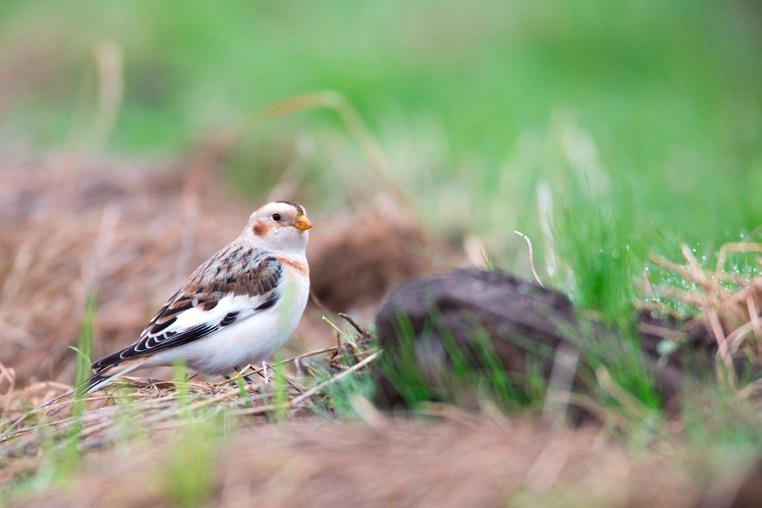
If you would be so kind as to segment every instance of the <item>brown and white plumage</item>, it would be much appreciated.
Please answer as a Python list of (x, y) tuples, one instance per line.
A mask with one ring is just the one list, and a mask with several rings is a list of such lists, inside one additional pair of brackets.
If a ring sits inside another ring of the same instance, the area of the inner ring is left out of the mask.
[(133, 344), (93, 363), (92, 367), (95, 372), (88, 385), (89, 392), (103, 388), (115, 378), (139, 368), (161, 365), (170, 365), (177, 361), (184, 361), (193, 369), (209, 374), (225, 374), (236, 368), (265, 359), (290, 336), (299, 321), (307, 302), (309, 290), (309, 275), (305, 251), (311, 226), (301, 205), (288, 202), (273, 202), (252, 213), (241, 235), (196, 269), (181, 288), (170, 297)]

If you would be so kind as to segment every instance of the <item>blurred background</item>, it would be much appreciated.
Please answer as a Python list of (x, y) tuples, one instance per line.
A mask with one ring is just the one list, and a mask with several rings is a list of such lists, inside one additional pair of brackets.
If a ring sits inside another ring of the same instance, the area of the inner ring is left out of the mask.
[[(436, 227), (454, 224), (492, 237), (496, 225), (528, 227), (537, 181), (572, 171), (594, 189), (633, 209), (639, 231), (652, 230), (694, 241), (726, 240), (762, 221), (762, 203), (748, 193), (762, 187), (762, 84), (760, 7), (756, 1), (599, 1), (541, 2), (517, 1), (259, 2), (114, 2), (32, 2), (7, 0), (0, 8), (0, 107), (3, 144), (23, 143), (29, 150), (59, 148), (86, 136), (97, 84), (93, 74), (93, 53), (105, 43), (120, 55), (121, 102), (102, 150), (132, 157), (177, 156), (224, 127), (276, 101), (310, 91), (328, 89), (341, 93), (356, 107), (390, 157), (399, 182), (417, 196), (422, 209), (437, 206)], [(298, 163), (309, 166), (305, 180), (315, 187), (313, 199), (326, 206), (346, 198), (350, 186), (367, 184), (357, 169), (362, 163), (333, 114), (313, 114), (250, 128), (250, 139), (238, 144), (223, 164), (251, 196), (261, 196), (299, 149), (308, 151)]]
[[(3, 172), (6, 233), (19, 229), (19, 203), (31, 203), (48, 177), (28, 180), (48, 157), (63, 157), (65, 167), (94, 167), (83, 181), (140, 168), (147, 174), (162, 166), (189, 173), (210, 146), (215, 150), (215, 182), (201, 185), (238, 197), (234, 213), (229, 198), (203, 201), (201, 217), (215, 217), (204, 233), (177, 242), (205, 242), (164, 280), (154, 300), (133, 311), (136, 324), (170, 292), (174, 281), (238, 230), (244, 214), (272, 195), (303, 201), (312, 212), (329, 228), (315, 230), (315, 243), (331, 231), (352, 237), (359, 229), (350, 225), (373, 202), (379, 224), (398, 213), (421, 228), (400, 238), (437, 237), (434, 252), (454, 252), (452, 264), (484, 255), (493, 264), (529, 277), (527, 246), (513, 231), (518, 229), (533, 239), (539, 276), (566, 290), (580, 305), (615, 315), (632, 304), (634, 278), (641, 274), (648, 252), (675, 256), (683, 240), (707, 263), (722, 243), (751, 237), (762, 222), (762, 8), (753, 0), (602, 1), (353, 1), (165, 2), (36, 2), (3, 0), (0, 10), (0, 164), (17, 170)], [(178, 217), (188, 217), (188, 201), (180, 199), (193, 184), (167, 177), (159, 181), (146, 177), (115, 190), (96, 185), (76, 195), (84, 208), (92, 204), (100, 214), (74, 222), (95, 224), (93, 237), (76, 245), (96, 244), (102, 209), (125, 195), (157, 196), (153, 205), (121, 205), (138, 213), (128, 223), (142, 226), (131, 238), (155, 246), (168, 234), (146, 226), (167, 210), (161, 204), (179, 201)], [(343, 116), (330, 108), (294, 108), (298, 114), (262, 116), (257, 114), (277, 102), (323, 89), (347, 103)], [(4, 253), (3, 275), (19, 269), (18, 240)], [(134, 271), (112, 269), (110, 277), (134, 277)], [(145, 253), (139, 249), (126, 258), (125, 267)], [(19, 277), (6, 284), (6, 297), (14, 291)], [(162, 262), (158, 259), (146, 272), (156, 275)], [(178, 252), (168, 247), (163, 255), (172, 260)], [(374, 161), (374, 146), (380, 147), (381, 163)], [(412, 266), (402, 276), (427, 270)], [(380, 194), (395, 196), (378, 205)], [(365, 242), (374, 246), (383, 233)], [(24, 180), (28, 193), (17, 194)]]

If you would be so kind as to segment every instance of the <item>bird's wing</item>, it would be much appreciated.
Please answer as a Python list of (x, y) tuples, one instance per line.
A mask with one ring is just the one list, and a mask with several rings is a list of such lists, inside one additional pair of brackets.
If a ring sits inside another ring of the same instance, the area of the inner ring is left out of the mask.
[(279, 297), (279, 286), (283, 278), (283, 266), (276, 258), (241, 242), (235, 242), (219, 252), (194, 271), (185, 285), (172, 296), (145, 328), (136, 342), (122, 350), (105, 357), (93, 363), (92, 368), (98, 373), (127, 360), (147, 356), (200, 339), (234, 323), (239, 322), (275, 305)]

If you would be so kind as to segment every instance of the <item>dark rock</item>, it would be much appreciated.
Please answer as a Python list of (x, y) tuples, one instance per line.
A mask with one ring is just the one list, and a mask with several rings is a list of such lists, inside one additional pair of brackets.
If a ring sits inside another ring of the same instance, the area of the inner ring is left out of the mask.
[[(378, 400), (383, 405), (395, 405), (405, 400), (406, 383), (419, 381), (435, 392), (437, 383), (449, 384), (449, 372), (453, 367), (453, 355), (458, 355), (464, 369), (488, 369), (494, 359), (500, 367), (511, 373), (528, 374), (530, 369), (545, 378), (549, 375), (555, 350), (565, 340), (565, 330), (576, 329), (576, 320), (571, 303), (563, 294), (501, 272), (472, 269), (461, 269), (445, 275), (407, 281), (391, 293), (376, 317), (376, 329), (384, 350)], [(429, 398), (439, 400), (449, 396), (432, 393)], [(488, 347), (485, 352), (485, 338)]]
[[(573, 356), (579, 352), (579, 360), (569, 378), (575, 389), (592, 389), (594, 376), (592, 369), (617, 355), (639, 355), (644, 368), (653, 375), (660, 395), (667, 403), (679, 392), (683, 377), (680, 359), (666, 354), (659, 344), (665, 337), (649, 332), (643, 333), (639, 340), (627, 341), (594, 319), (579, 318), (567, 297), (561, 293), (502, 272), (473, 269), (460, 269), (448, 274), (407, 281), (390, 294), (376, 317), (377, 334), (384, 350), (377, 387), (376, 402), (383, 407), (409, 406), (423, 400), (451, 400), (458, 397), (452, 389), (474, 380), (481, 386), (504, 382), (503, 391), (510, 393), (513, 400), (531, 399), (531, 391), (549, 380), (560, 347)], [(690, 343), (707, 351), (701, 363), (706, 366), (711, 360), (711, 342), (702, 336), (691, 338)], [(677, 324), (646, 315), (640, 317), (651, 331), (660, 327), (675, 328)]]

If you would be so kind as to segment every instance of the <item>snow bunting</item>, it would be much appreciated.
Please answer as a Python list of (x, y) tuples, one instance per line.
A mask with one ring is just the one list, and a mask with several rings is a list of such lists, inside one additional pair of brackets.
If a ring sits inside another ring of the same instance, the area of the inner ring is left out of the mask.
[(284, 201), (268, 203), (253, 213), (241, 235), (196, 269), (181, 289), (174, 293), (149, 323), (134, 343), (93, 363), (92, 368), (95, 372), (87, 384), (88, 393), (101, 389), (118, 377), (140, 368), (172, 364), (181, 360), (194, 370), (207, 374), (225, 374), (269, 357), (291, 334), (299, 322), (308, 300), (309, 286), (309, 272), (305, 252), (308, 241), (308, 230), (313, 226), (301, 205)]

